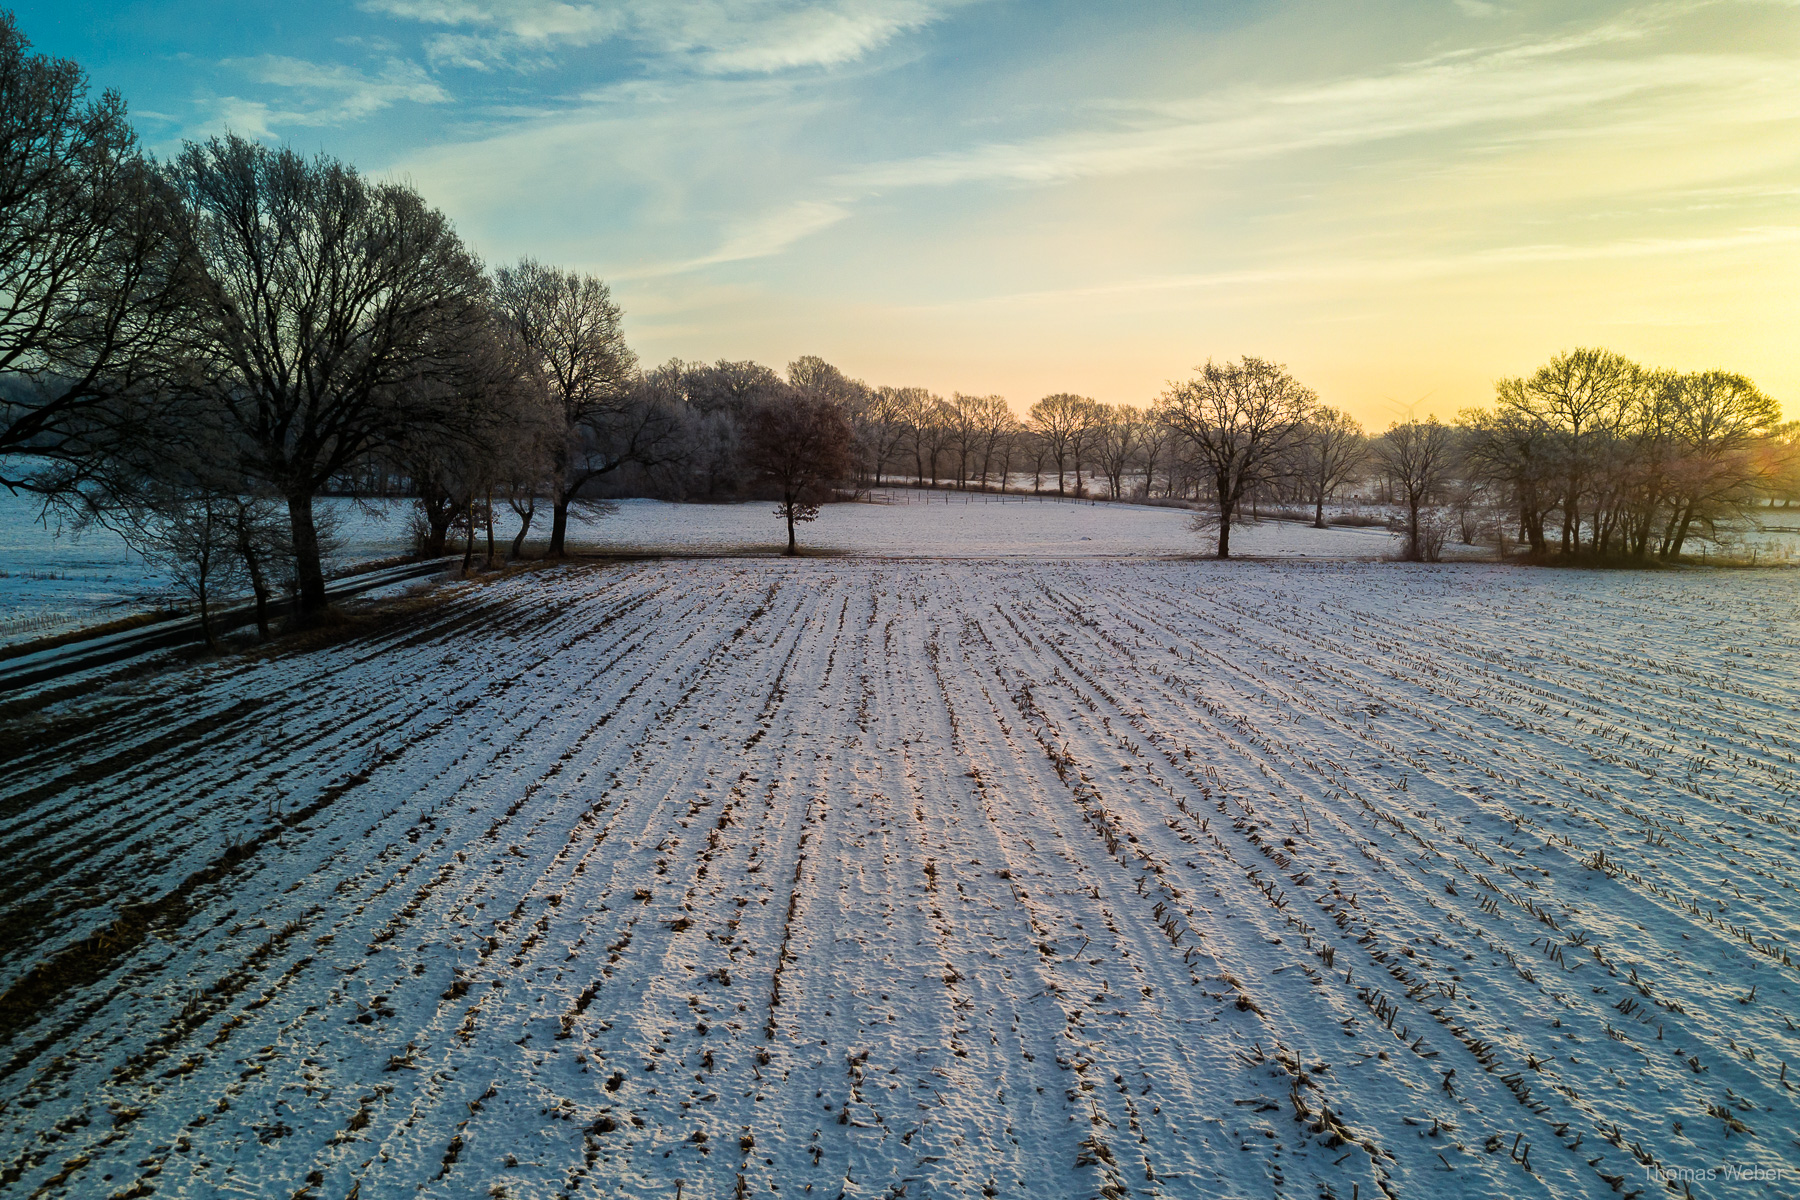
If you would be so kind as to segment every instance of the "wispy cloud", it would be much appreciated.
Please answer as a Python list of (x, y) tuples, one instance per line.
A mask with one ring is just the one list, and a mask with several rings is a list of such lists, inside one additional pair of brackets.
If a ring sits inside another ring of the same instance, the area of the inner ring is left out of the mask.
[(1571, 57), (1569, 41), (1420, 62), (1377, 74), (1280, 89), (1257, 88), (1187, 102), (1115, 109), (1112, 125), (871, 165), (844, 174), (840, 184), (877, 189), (984, 182), (1043, 183), (1263, 159), (1302, 151), (1353, 146), (1489, 125), (1512, 139), (1557, 117), (1586, 127), (1610, 119), (1621, 102), (1684, 91), (1727, 125), (1800, 116), (1800, 92), (1792, 88), (1792, 62), (1749, 55), (1667, 54), (1625, 57)]
[(1765, 247), (1800, 245), (1800, 226), (1764, 226), (1709, 236), (1622, 239), (1592, 244), (1548, 243), (1510, 245), (1454, 254), (1376, 259), (1339, 258), (1299, 265), (1145, 277), (1087, 286), (990, 295), (915, 307), (923, 311), (1019, 305), (1060, 305), (1070, 301), (1147, 294), (1342, 282), (1358, 284), (1403, 282), (1436, 277), (1461, 277), (1476, 272), (1522, 266), (1702, 255)]
[(280, 90), (286, 99), (278, 103), (227, 95), (214, 101), (215, 121), (252, 137), (271, 138), (283, 127), (314, 127), (339, 125), (359, 120), (399, 103), (442, 104), (450, 101), (452, 96), (417, 64), (391, 57), (373, 74), (342, 64), (322, 64), (284, 56), (267, 55), (250, 59), (228, 60), (223, 65), (254, 81)]
[(800, 201), (734, 223), (716, 250), (698, 257), (668, 264), (656, 264), (616, 273), (615, 277), (621, 279), (649, 278), (683, 273), (711, 266), (772, 256), (780, 253), (802, 239), (840, 222), (850, 215), (849, 210), (840, 204), (824, 201)]
[(764, 74), (801, 67), (831, 66), (859, 59), (903, 33), (923, 27), (970, 0), (709, 0), (703, 3), (674, 3), (669, 0), (627, 0), (605, 4), (579, 0), (363, 0), (364, 9), (445, 29), (426, 43), (433, 65), (486, 69), (529, 69), (549, 64), (556, 52), (622, 38), (658, 59), (671, 60), (704, 74)]

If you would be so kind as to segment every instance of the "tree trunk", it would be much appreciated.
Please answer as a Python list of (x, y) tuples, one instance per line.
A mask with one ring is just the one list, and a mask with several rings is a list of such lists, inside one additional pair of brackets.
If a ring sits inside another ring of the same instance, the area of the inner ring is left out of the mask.
[(267, 614), (269, 589), (258, 554), (245, 546), (242, 550), (253, 589), (256, 622), (260, 638), (266, 641), (270, 635)]
[(549, 546), (546, 553), (547, 558), (566, 558), (565, 545), (569, 506), (567, 499), (559, 497), (553, 501), (552, 523)]
[(302, 614), (313, 613), (327, 606), (311, 491), (290, 493), (287, 498), (298, 592), (298, 611)]
[(216, 643), (210, 622), (210, 618), (207, 587), (202, 576), (196, 590), (199, 608), (199, 613), (204, 643), (208, 649), (216, 649)]
[(789, 556), (798, 556), (798, 552), (794, 514), (794, 501), (790, 498), (784, 505), (788, 537), (788, 543), (785, 553)]
[(1668, 552), (1664, 554), (1664, 559), (1674, 559), (1679, 557), (1686, 538), (1689, 534), (1693, 518), (1693, 505), (1689, 503), (1681, 508), (1679, 521), (1675, 526), (1672, 541)]
[(1323, 496), (1322, 492), (1317, 495), (1315, 505), (1315, 518), (1314, 527), (1318, 529), (1327, 529), (1327, 524), (1323, 516)]
[(1230, 535), (1231, 521), (1235, 508), (1234, 500), (1227, 486), (1221, 485), (1216, 488), (1219, 516), (1219, 520), (1216, 557), (1221, 560), (1230, 558)]
[(493, 569), (495, 560), (495, 542), (493, 518), (493, 495), (491, 487), (487, 492), (486, 499), (486, 565), (488, 569)]
[(474, 537), (476, 533), (473, 495), (472, 493), (464, 508), (465, 522), (465, 546), (461, 567), (462, 573), (466, 576), (472, 565)]
[(522, 547), (530, 528), (535, 512), (535, 503), (521, 514), (521, 524), (518, 532), (513, 540), (509, 558), (516, 561), (522, 555)]

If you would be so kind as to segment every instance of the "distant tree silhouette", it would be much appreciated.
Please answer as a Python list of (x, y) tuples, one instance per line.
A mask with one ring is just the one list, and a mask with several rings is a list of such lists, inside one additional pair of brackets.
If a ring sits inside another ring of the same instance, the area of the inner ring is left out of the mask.
[(774, 490), (779, 498), (776, 514), (785, 518), (788, 536), (787, 555), (798, 555), (796, 524), (815, 519), (832, 483), (846, 477), (853, 470), (851, 426), (837, 403), (796, 393), (763, 402), (749, 413), (744, 442), (745, 458), (763, 482)]
[(1217, 509), (1217, 558), (1230, 558), (1230, 529), (1241, 503), (1252, 489), (1266, 484), (1284, 471), (1316, 406), (1316, 394), (1296, 381), (1281, 365), (1247, 356), (1236, 363), (1216, 364), (1209, 360), (1194, 379), (1171, 385), (1160, 401), (1157, 415), (1184, 440), (1211, 486)]

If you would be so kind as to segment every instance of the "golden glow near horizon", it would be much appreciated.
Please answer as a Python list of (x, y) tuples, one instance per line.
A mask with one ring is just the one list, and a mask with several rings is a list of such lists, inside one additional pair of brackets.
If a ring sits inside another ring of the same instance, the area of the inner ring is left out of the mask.
[(1005, 395), (1018, 410), (1054, 391), (1142, 404), (1205, 358), (1270, 357), (1370, 426), (1490, 402), (1495, 378), (1528, 372), (1563, 348), (1599, 344), (1654, 366), (1741, 370), (1800, 415), (1800, 5), (1772, 0), (1682, 0), (1583, 5), (1417, 0), (1354, 7), (1265, 3), (1005, 4), (980, 0), (722, 0), (704, 5), (629, 0), (363, 0), (345, 31), (264, 30), (262, 44), (220, 49), (204, 94), (182, 110), (167, 79), (97, 62), (95, 76), (155, 113), (149, 139), (162, 147), (227, 124), (411, 179), (491, 262), (526, 254), (596, 272), (611, 282), (643, 360), (753, 358), (775, 365), (816, 353), (866, 381)]

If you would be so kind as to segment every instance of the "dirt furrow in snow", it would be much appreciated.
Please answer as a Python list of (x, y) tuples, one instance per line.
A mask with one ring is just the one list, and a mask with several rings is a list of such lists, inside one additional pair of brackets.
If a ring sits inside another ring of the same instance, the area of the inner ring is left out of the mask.
[[(543, 572), (337, 647), (191, 669), (36, 718), (46, 738), (0, 770), (0, 843), (28, 866), (0, 887), (10, 990), (0, 1094), (0, 1192), (52, 1195), (673, 1195), (1030, 1195), (1652, 1194), (1654, 1167), (1790, 1160), (1796, 1027), (1792, 691), (1794, 586), (1786, 582), (1332, 565), (713, 561)], [(1722, 611), (1709, 586), (1729, 596), (1737, 626), (1674, 650), (1679, 631)]]

